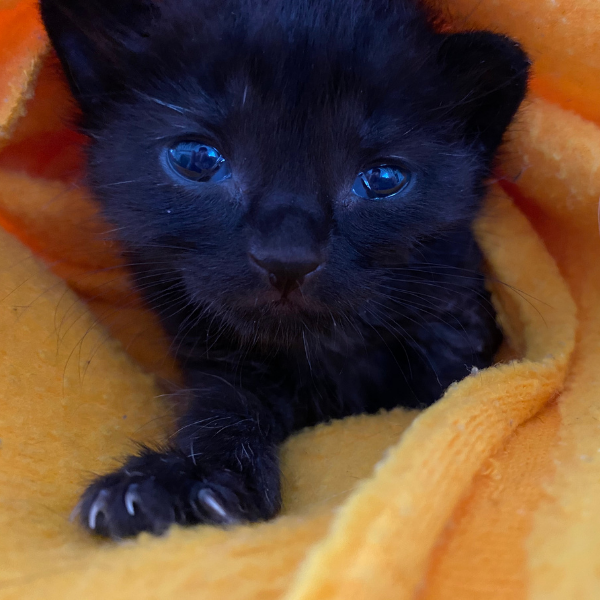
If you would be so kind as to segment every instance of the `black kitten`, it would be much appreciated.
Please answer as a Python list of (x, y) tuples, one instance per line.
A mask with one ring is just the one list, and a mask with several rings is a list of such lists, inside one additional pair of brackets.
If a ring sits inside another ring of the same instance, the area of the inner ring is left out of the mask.
[(397, 406), (423, 407), (437, 400), (449, 384), (490, 363), (501, 339), (480, 271), (481, 256), (469, 229), (482, 199), (493, 156), (525, 92), (529, 62), (519, 46), (507, 38), (482, 31), (447, 36), (435, 32), (420, 9), (406, 0), (93, 0), (41, 0), (43, 19), (83, 113), (82, 128), (89, 136), (89, 185), (118, 231), (148, 302), (158, 311), (171, 335), (193, 397), (171, 447), (131, 457), (122, 469), (96, 480), (82, 496), (82, 523), (92, 531), (119, 539), (145, 530), (161, 534), (170, 524), (229, 523), (269, 519), (281, 508), (277, 447), (292, 431), (330, 419)]

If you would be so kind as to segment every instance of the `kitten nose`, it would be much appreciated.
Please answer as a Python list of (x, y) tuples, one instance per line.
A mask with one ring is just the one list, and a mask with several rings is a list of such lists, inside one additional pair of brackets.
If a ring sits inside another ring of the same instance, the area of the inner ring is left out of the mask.
[(267, 254), (263, 255), (249, 254), (251, 261), (268, 274), (269, 283), (284, 295), (298, 288), (304, 281), (305, 276), (315, 271), (320, 265), (322, 261), (321, 257), (316, 253), (307, 250), (302, 252), (298, 251), (285, 258), (280, 256)]

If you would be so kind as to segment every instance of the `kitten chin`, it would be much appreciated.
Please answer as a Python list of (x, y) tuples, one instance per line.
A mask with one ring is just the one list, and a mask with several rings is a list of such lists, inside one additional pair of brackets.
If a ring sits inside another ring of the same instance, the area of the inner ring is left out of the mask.
[(327, 344), (331, 345), (341, 334), (347, 339), (347, 332), (330, 313), (320, 313), (308, 312), (296, 309), (282, 310), (266, 309), (264, 313), (251, 312), (238, 314), (234, 317), (230, 312), (223, 320), (239, 339), (240, 346), (249, 347), (255, 346), (267, 351), (278, 349), (282, 351), (303, 350), (307, 347), (319, 348)]

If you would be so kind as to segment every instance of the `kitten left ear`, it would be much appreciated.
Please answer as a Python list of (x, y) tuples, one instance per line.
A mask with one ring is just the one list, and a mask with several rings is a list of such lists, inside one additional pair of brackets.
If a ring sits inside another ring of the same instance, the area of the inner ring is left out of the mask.
[(480, 143), (489, 161), (500, 144), (504, 133), (526, 94), (530, 63), (529, 59), (518, 43), (505, 36), (478, 31), (448, 35), (445, 39), (439, 51), (439, 59), (447, 76), (456, 93), (453, 106), (449, 107), (459, 120), (466, 124), (466, 138)]
[(103, 101), (125, 89), (128, 77), (136, 71), (132, 62), (146, 50), (149, 33), (160, 15), (158, 6), (151, 0), (39, 0), (42, 18), (48, 34), (63, 66), (72, 91), (83, 110), (101, 105)]

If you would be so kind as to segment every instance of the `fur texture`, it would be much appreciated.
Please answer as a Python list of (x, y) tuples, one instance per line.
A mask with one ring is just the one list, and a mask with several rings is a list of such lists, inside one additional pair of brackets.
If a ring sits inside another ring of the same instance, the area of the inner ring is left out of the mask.
[[(294, 430), (325, 420), (402, 405), (423, 407), (437, 400), (449, 384), (490, 363), (501, 339), (480, 270), (481, 256), (470, 231), (498, 145), (526, 90), (528, 58), (512, 40), (486, 32), (445, 35), (434, 32), (420, 8), (407, 0), (168, 0), (153, 4), (139, 0), (41, 0), (43, 19), (82, 110), (82, 128), (89, 136), (89, 184), (126, 249), (139, 286), (173, 336), (173, 347), (185, 372), (192, 398), (171, 447), (134, 456), (118, 471), (95, 481), (82, 497), (82, 523), (95, 533), (120, 538), (146, 530), (161, 534), (171, 523), (227, 523), (273, 517), (280, 505), (277, 445)], [(191, 138), (219, 149), (230, 165), (232, 177), (220, 183), (200, 183), (179, 178), (168, 165), (168, 147)], [(368, 200), (351, 193), (358, 172), (385, 164), (400, 164), (411, 173), (411, 184), (396, 198)]]

